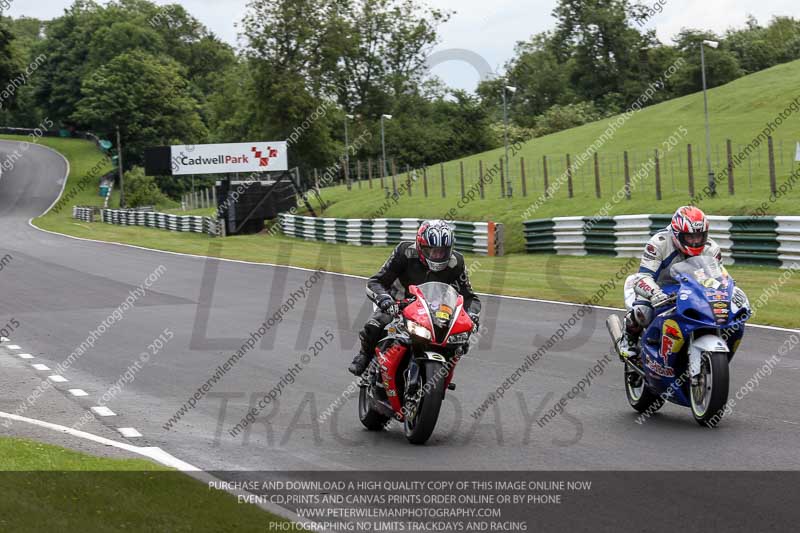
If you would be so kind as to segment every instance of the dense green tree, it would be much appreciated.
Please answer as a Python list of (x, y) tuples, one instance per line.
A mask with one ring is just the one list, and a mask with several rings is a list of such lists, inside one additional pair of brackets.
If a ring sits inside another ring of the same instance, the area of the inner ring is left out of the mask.
[(756, 72), (783, 62), (790, 61), (800, 57), (800, 21), (787, 17), (776, 17), (768, 27), (760, 26), (754, 18), (750, 17), (745, 29), (730, 30), (725, 34), (724, 42), (726, 46), (737, 58), (744, 72), (748, 74)]
[(38, 19), (24, 16), (16, 19), (8, 18), (3, 20), (13, 35), (15, 44), (20, 54), (21, 59), (28, 60), (32, 55), (34, 46), (44, 38), (42, 34), (45, 23)]
[(66, 123), (82, 97), (81, 90), (82, 80), (95, 68), (88, 63), (90, 38), (93, 31), (91, 22), (101, 9), (98, 4), (90, 0), (77, 0), (65, 12), (62, 16), (46, 24), (47, 39), (39, 44), (34, 52), (46, 56), (46, 61), (37, 72), (37, 84), (35, 90), (36, 102), (55, 123)]
[(392, 99), (408, 92), (415, 92), (422, 82), (426, 69), (427, 54), (437, 39), (437, 27), (450, 17), (444, 10), (432, 9), (415, 0), (344, 0), (335, 3), (330, 31), (326, 32), (327, 41), (335, 44), (339, 57), (327, 57), (324, 77), (330, 83), (340, 105), (368, 116), (379, 116), (384, 113)]
[(133, 208), (143, 206), (165, 206), (170, 204), (170, 200), (161, 190), (154, 177), (150, 176), (146, 176), (142, 167), (136, 166), (126, 172), (124, 177), (126, 207)]
[[(3, 51), (3, 55), (10, 52), (12, 60), (9, 66), (16, 71), (13, 77), (18, 80), (10, 85), (5, 75), (0, 89), (12, 94), (4, 97), (0, 108), (0, 122), (12, 126), (24, 126), (40, 124), (44, 118), (41, 112), (37, 107), (33, 98), (33, 92), (38, 80), (36, 70), (43, 58), (34, 56), (33, 51), (37, 43), (42, 40), (41, 31), (43, 23), (36, 19), (24, 17), (17, 19), (1, 19), (0, 28), (6, 26), (11, 35), (10, 48)], [(30, 70), (30, 74), (25, 73), (26, 68)], [(8, 67), (0, 69), (6, 71)]]
[(560, 105), (554, 105), (537, 118), (536, 122), (535, 133), (537, 137), (568, 129), (599, 120), (602, 116), (595, 106), (592, 102), (581, 102), (576, 104)]
[[(717, 41), (721, 39), (711, 32), (684, 29), (674, 39), (676, 43), (676, 48), (682, 55), (686, 62), (674, 77), (675, 92), (679, 95), (689, 94), (702, 90), (702, 76), (700, 44), (703, 40), (712, 40)], [(709, 46), (704, 47), (705, 54), (707, 85), (711, 88), (725, 84), (742, 76), (743, 72), (735, 55), (728, 50), (724, 41), (719, 48), (715, 49)]]
[[(483, 151), (496, 147), (498, 142), (491, 128), (491, 121), (486, 109), (477, 99), (461, 91), (455, 91), (452, 95), (438, 97), (434, 101), (415, 93), (408, 93), (401, 96), (393, 113), (393, 120), (386, 122), (387, 148), (387, 157), (395, 158), (402, 169), (408, 166), (416, 168)], [(365, 155), (371, 156), (380, 153), (380, 135), (374, 135)], [(373, 132), (379, 125), (375, 124)]]
[[(578, 98), (570, 84), (572, 61), (561, 62), (556, 57), (550, 43), (552, 36), (547, 33), (534, 35), (529, 41), (517, 43), (515, 57), (506, 66), (507, 78), (491, 80), (481, 84), (478, 89), (478, 94), (487, 102), (501, 102), (503, 86), (510, 85), (517, 87), (518, 92), (509, 100), (510, 112), (515, 121), (522, 126), (531, 128), (535, 125), (537, 116), (543, 113), (553, 105), (573, 103)], [(503, 117), (499, 113), (495, 118), (499, 120)]]
[[(21, 68), (21, 63), (17, 47), (15, 46), (13, 33), (7, 26), (4, 20), (0, 16), (0, 90), (4, 90), (8, 87), (11, 80), (19, 75)], [(3, 103), (7, 105), (9, 102), (4, 101)]]
[(78, 125), (110, 136), (119, 124), (125, 141), (125, 160), (132, 165), (142, 161), (145, 147), (171, 144), (201, 142), (207, 138), (208, 132), (201, 119), (198, 102), (192, 97), (189, 84), (180, 74), (181, 68), (177, 62), (169, 58), (153, 56), (137, 50), (132, 52), (119, 55), (86, 80), (82, 88), (83, 97), (71, 117)]
[[(164, 52), (186, 67), (186, 76), (205, 96), (215, 92), (215, 87), (224, 71), (236, 64), (236, 56), (232, 47), (222, 41), (195, 18), (188, 13), (179, 3), (156, 7), (154, 15), (148, 14), (147, 25), (159, 33), (164, 43)], [(134, 0), (143, 4), (152, 4), (145, 0)]]
[(326, 12), (330, 7), (313, 0), (256, 0), (250, 4), (250, 10), (244, 20), (244, 32), (248, 39), (247, 62), (253, 77), (253, 83), (245, 89), (252, 89), (254, 98), (249, 103), (254, 119), (249, 131), (267, 139), (288, 139), (294, 130), (305, 123), (306, 127), (290, 149), (290, 164), (303, 167), (324, 166), (338, 160), (342, 154), (333, 139), (329, 113), (314, 120), (308, 120), (326, 102), (322, 82), (323, 40)]
[(256, 113), (258, 107), (253, 103), (258, 101), (256, 83), (251, 65), (246, 61), (241, 61), (221, 72), (216, 86), (216, 90), (209, 94), (204, 109), (210, 132), (210, 142), (231, 142), (246, 141), (257, 136), (258, 128)]
[(619, 93), (625, 102), (633, 101), (640, 93), (640, 83), (628, 84), (627, 80), (639, 80), (640, 50), (654, 44), (655, 40), (652, 33), (643, 34), (631, 26), (631, 10), (629, 0), (560, 0), (553, 13), (557, 21), (556, 29), (550, 42), (556, 58), (561, 62), (574, 61), (574, 66), (571, 70), (571, 82), (577, 93), (585, 99), (596, 101), (608, 93)]
[[(375, 125), (381, 114), (393, 112), (398, 116), (391, 128), (399, 128), (398, 123), (417, 132), (430, 121), (419, 112), (404, 113), (403, 109), (412, 109), (403, 100), (424, 96), (420, 85), (424, 78), (426, 51), (436, 40), (436, 25), (448, 16), (441, 11), (428, 9), (415, 0), (258, 0), (251, 3), (244, 21), (244, 33), (248, 40), (247, 57), (254, 74), (254, 115), (262, 133), (286, 138), (322, 105), (334, 104), (323, 121), (317, 120), (307, 128), (292, 149), (295, 162), (301, 166), (314, 165), (319, 160), (330, 162), (343, 156), (342, 127), (345, 112), (362, 115), (361, 122), (375, 132)], [(410, 161), (419, 161), (422, 156), (414, 146), (408, 150)], [(434, 146), (433, 136), (439, 133), (435, 128), (424, 128)]]
[(179, 5), (158, 6), (148, 0), (117, 0), (102, 6), (92, 0), (75, 0), (63, 15), (46, 24), (46, 39), (36, 46), (34, 52), (48, 58), (37, 74), (38, 82), (35, 94), (38, 105), (55, 121), (67, 123), (84, 95), (80, 92), (85, 79), (95, 75), (99, 69), (120, 55), (137, 50), (175, 60), (182, 74), (192, 85), (191, 90), (194, 97), (201, 101), (215, 89), (219, 73), (234, 64), (236, 59), (232, 48), (219, 40)]

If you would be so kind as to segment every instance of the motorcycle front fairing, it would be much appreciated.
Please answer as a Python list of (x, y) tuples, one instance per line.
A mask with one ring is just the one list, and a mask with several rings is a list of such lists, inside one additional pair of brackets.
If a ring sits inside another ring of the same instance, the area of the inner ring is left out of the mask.
[[(449, 387), (458, 358), (465, 353), (470, 335), (474, 328), (474, 324), (464, 309), (464, 299), (451, 285), (437, 282), (430, 282), (417, 286), (409, 286), (409, 292), (413, 300), (403, 311), (403, 315), (406, 319), (406, 327), (412, 334), (411, 348), (413, 357), (409, 364), (408, 376), (410, 381), (420, 375), (417, 360), (425, 359), (451, 366), (445, 384)], [(430, 333), (430, 338), (416, 336), (413, 332), (422, 326)]]
[[(409, 385), (416, 383), (420, 375), (419, 359), (431, 360), (451, 367), (445, 385), (450, 383), (457, 359), (463, 350), (461, 340), (465, 346), (474, 324), (463, 310), (463, 298), (449, 285), (436, 282), (431, 282), (422, 285), (409, 287), (409, 297), (401, 303), (402, 313), (398, 318), (387, 326), (387, 336), (382, 339), (377, 350), (383, 392), (376, 399), (386, 408), (391, 407), (397, 419), (403, 419), (398, 415), (405, 397), (409, 394)], [(466, 336), (457, 338), (458, 342), (453, 342), (454, 337), (462, 334)]]
[[(463, 345), (475, 326), (463, 308), (464, 299), (452, 286), (434, 281), (417, 286), (410, 286), (409, 291), (413, 299), (403, 310), (403, 315), (406, 320), (406, 327), (412, 335), (412, 340), (424, 341), (416, 344), (429, 345), (435, 348), (451, 348), (455, 345)], [(444, 352), (452, 350), (442, 350), (442, 355), (449, 355)], [(418, 327), (424, 328), (427, 332), (420, 331)]]

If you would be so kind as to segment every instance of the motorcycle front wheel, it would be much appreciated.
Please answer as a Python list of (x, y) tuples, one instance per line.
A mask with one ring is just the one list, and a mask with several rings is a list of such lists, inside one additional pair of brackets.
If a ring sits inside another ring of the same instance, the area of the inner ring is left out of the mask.
[(729, 365), (727, 352), (703, 352), (701, 362), (701, 370), (696, 382), (690, 386), (691, 407), (694, 418), (700, 425), (711, 428), (716, 427), (721, 420), (728, 397), (729, 389)]
[(444, 367), (439, 363), (427, 360), (423, 365), (424, 373), (420, 378), (422, 386), (416, 394), (416, 400), (411, 402), (411, 408), (404, 419), (404, 430), (407, 440), (414, 444), (423, 444), (429, 439), (433, 432), (438, 419), (444, 394), (445, 383), (447, 374), (439, 371)]

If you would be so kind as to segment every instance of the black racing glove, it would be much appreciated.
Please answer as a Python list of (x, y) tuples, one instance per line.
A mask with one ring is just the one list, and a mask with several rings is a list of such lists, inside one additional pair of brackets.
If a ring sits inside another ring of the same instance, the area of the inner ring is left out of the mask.
[(469, 312), (468, 314), (472, 321), (473, 321), (475, 330), (477, 331), (479, 329), (479, 325), (480, 317), (478, 313), (473, 313)]
[(399, 311), (397, 305), (395, 301), (391, 296), (387, 295), (382, 295), (376, 303), (379, 309), (384, 313), (392, 316), (397, 315)]

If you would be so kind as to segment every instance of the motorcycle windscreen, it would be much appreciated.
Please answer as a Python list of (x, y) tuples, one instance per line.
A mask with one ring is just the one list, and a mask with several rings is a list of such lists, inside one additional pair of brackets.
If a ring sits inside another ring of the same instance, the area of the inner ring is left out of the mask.
[(672, 266), (670, 270), (670, 274), (674, 279), (678, 279), (683, 276), (696, 280), (702, 285), (716, 285), (711, 281), (706, 280), (715, 280), (721, 283), (723, 279), (727, 279), (727, 273), (716, 259), (709, 256), (702, 255), (689, 258)]
[[(682, 304), (685, 299), (707, 320), (714, 322), (718, 325), (724, 324), (730, 319), (730, 301), (732, 293), (733, 285), (725, 268), (715, 259), (709, 256), (696, 256), (673, 266), (670, 271), (673, 278), (678, 279), (685, 278), (694, 282), (699, 293), (697, 296), (689, 294), (678, 296)], [(704, 306), (701, 302), (706, 302)]]
[(438, 282), (430, 282), (417, 286), (427, 303), (429, 312), (433, 323), (435, 339), (437, 343), (443, 343), (450, 328), (451, 321), (455, 320), (459, 294), (453, 287), (447, 284)]

